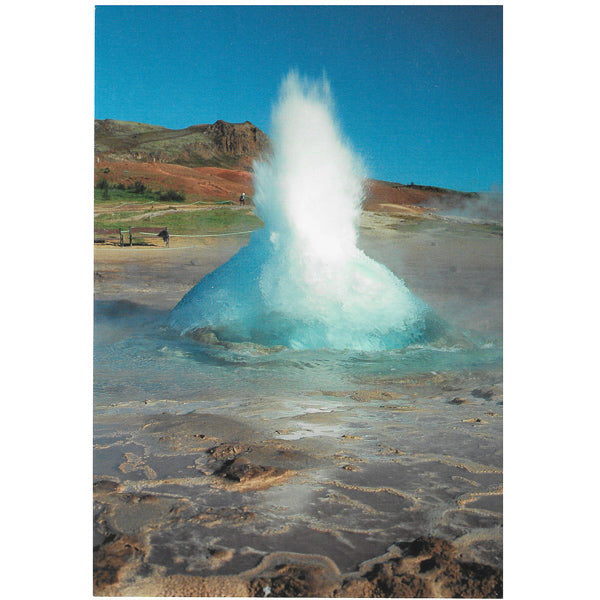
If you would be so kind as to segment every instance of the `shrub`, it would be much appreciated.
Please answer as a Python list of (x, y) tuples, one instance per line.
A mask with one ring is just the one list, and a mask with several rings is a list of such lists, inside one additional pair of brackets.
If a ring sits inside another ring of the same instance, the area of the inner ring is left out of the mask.
[(142, 182), (138, 180), (136, 180), (133, 185), (132, 191), (137, 194), (141, 194), (143, 193), (147, 190), (147, 186)]
[(101, 178), (103, 179), (98, 180), (95, 186), (97, 190), (98, 189), (104, 190), (108, 190), (109, 187), (109, 183), (106, 178)]
[(168, 190), (165, 192), (161, 192), (159, 196), (159, 201), (170, 202), (185, 202), (185, 194), (172, 190)]

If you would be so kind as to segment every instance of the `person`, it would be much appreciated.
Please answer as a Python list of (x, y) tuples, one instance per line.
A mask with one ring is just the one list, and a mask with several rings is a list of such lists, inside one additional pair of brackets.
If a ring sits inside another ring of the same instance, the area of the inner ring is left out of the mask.
[(242, 192), (241, 197), (240, 195), (239, 201), (240, 205), (245, 205), (245, 192)]
[(167, 228), (161, 230), (157, 235), (165, 242), (166, 246), (169, 246), (169, 240), (170, 238), (169, 233)]

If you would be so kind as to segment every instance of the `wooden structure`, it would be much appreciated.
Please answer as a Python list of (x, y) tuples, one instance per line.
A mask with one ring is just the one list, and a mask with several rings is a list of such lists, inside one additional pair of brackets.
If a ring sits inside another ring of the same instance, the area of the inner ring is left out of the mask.
[(119, 245), (124, 246), (123, 233), (119, 228), (98, 228), (94, 230), (94, 241), (97, 242), (97, 236), (108, 236), (113, 235), (119, 237)]
[(129, 245), (132, 246), (133, 236), (135, 234), (154, 234), (161, 238), (165, 243), (168, 248), (169, 244), (169, 235), (167, 227), (133, 227), (129, 226)]

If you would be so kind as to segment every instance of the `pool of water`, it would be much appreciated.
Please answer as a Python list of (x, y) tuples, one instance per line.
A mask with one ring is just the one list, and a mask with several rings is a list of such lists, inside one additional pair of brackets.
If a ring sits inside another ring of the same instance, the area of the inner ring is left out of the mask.
[(324, 390), (351, 391), (370, 385), (377, 378), (397, 379), (415, 373), (466, 372), (500, 367), (502, 360), (502, 343), (499, 337), (468, 332), (446, 337), (433, 343), (413, 345), (402, 349), (372, 352), (363, 351), (301, 350), (286, 349), (275, 351), (255, 345), (238, 344), (233, 347), (202, 343), (173, 331), (167, 325), (168, 312), (149, 309), (129, 302), (96, 302), (95, 310), (94, 395), (95, 406), (100, 410), (126, 402), (167, 400), (204, 403), (208, 408), (225, 398), (259, 398), (268, 395), (295, 397), (301, 394)]

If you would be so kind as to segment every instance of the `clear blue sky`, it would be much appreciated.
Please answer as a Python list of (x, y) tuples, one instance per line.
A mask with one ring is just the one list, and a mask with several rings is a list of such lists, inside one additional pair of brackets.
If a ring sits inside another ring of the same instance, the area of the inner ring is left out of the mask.
[(468, 191), (497, 189), (502, 187), (502, 6), (97, 6), (96, 11), (96, 48), (95, 117), (143, 122), (173, 128), (217, 121), (250, 121), (269, 134), (271, 108), (276, 99), (281, 79), (293, 68), (315, 79), (325, 72), (330, 82), (342, 131), (366, 164), (370, 177), (392, 181), (439, 186)]

